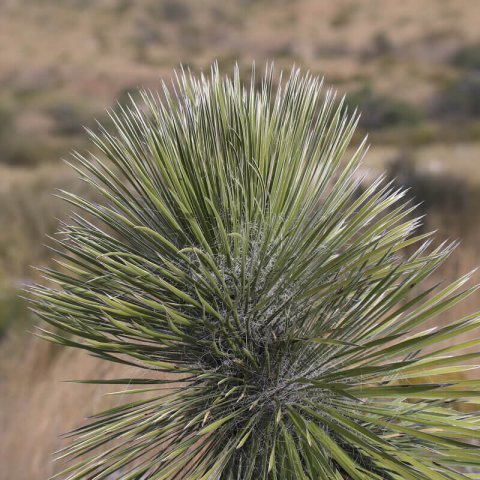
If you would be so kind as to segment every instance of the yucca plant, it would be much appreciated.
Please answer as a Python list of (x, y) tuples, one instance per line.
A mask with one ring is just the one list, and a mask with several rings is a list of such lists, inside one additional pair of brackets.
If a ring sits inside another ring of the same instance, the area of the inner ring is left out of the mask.
[[(61, 455), (81, 459), (59, 475), (71, 479), (187, 479), (192, 480), (331, 479), (468, 479), (479, 465), (479, 416), (459, 407), (480, 402), (480, 380), (444, 381), (445, 374), (462, 374), (477, 356), (479, 317), (477, 313), (445, 326), (431, 327), (431, 320), (477, 290), (466, 285), (469, 275), (439, 290), (428, 278), (452, 251), (453, 244), (432, 247), (428, 234), (415, 234), (419, 221), (411, 216), (415, 206), (403, 200), (405, 193), (380, 178), (365, 188), (359, 169), (366, 142), (350, 156), (346, 154), (359, 116), (348, 113), (332, 92), (323, 92), (320, 79), (293, 71), (285, 83), (268, 66), (262, 80), (243, 83), (237, 68), (232, 78), (221, 76), (215, 65), (208, 77), (183, 72), (159, 94), (143, 92), (141, 102), (112, 111), (113, 131), (90, 132), (98, 154), (86, 157), (76, 153), (74, 166), (103, 199), (99, 204), (65, 192), (64, 197), (83, 212), (62, 228), (57, 251), (61, 268), (45, 271), (51, 287), (33, 287), (36, 312), (54, 328), (41, 334), (51, 341), (85, 350), (105, 360), (134, 366), (138, 377), (91, 382), (136, 386), (131, 392), (141, 394), (135, 401), (102, 413), (74, 433), (76, 439)], [(473, 332), (469, 341), (455, 341), (457, 335)]]

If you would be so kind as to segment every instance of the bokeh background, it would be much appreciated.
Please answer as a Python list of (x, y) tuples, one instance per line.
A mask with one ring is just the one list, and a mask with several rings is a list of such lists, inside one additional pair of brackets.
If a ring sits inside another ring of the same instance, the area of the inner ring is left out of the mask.
[[(40, 274), (30, 266), (51, 264), (47, 235), (53, 235), (60, 220), (68, 217), (71, 207), (54, 196), (56, 187), (92, 195), (62, 161), (74, 149), (88, 148), (84, 126), (95, 128), (95, 120), (109, 124), (104, 110), (124, 101), (140, 87), (157, 88), (181, 64), (195, 72), (206, 71), (215, 59), (226, 73), (238, 62), (247, 77), (253, 60), (260, 71), (267, 60), (274, 61), (277, 70), (289, 70), (293, 64), (325, 77), (326, 84), (349, 96), (347, 102), (363, 111), (357, 141), (368, 131), (372, 146), (365, 163), (371, 177), (383, 170), (399, 184), (407, 185), (420, 204), (419, 212), (427, 215), (425, 229), (438, 229), (437, 239), (460, 239), (462, 244), (436, 278), (450, 280), (480, 264), (480, 1), (473, 0), (159, 0), (0, 0), (0, 476), (1, 480), (43, 479), (59, 470), (62, 462), (52, 463), (52, 452), (64, 445), (60, 435), (94, 412), (123, 398), (107, 396), (105, 387), (83, 386), (62, 382), (71, 379), (129, 376), (128, 370), (102, 363), (82, 353), (62, 350), (32, 336), (37, 324), (20, 295), (24, 284), (43, 281)], [(438, 320), (441, 324), (480, 307), (478, 295)]]

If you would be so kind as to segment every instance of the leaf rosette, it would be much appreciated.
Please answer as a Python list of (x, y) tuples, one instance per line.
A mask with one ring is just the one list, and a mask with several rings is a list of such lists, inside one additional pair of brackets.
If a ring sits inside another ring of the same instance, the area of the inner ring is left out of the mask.
[(89, 133), (98, 153), (87, 156), (76, 154), (72, 163), (101, 199), (98, 203), (63, 191), (63, 197), (82, 212), (63, 226), (58, 243), (59, 269), (45, 271), (53, 287), (33, 287), (35, 309), (54, 329), (41, 333), (55, 343), (85, 349), (95, 356), (134, 367), (139, 377), (104, 382), (135, 385), (140, 399), (104, 412), (73, 433), (77, 438), (60, 456), (83, 458), (61, 474), (66, 478), (179, 479), (201, 480), (316, 479), (467, 479), (478, 465), (478, 415), (455, 410), (452, 405), (479, 404), (479, 381), (462, 379), (445, 382), (445, 375), (460, 375), (471, 368), (479, 338), (458, 342), (458, 335), (478, 331), (479, 317), (475, 314), (446, 325), (430, 328), (431, 320), (476, 290), (467, 284), (469, 275), (439, 290), (428, 279), (453, 249), (451, 243), (433, 247), (428, 234), (416, 234), (420, 220), (411, 215), (415, 207), (404, 199), (405, 192), (380, 178), (365, 186), (361, 168), (365, 140), (353, 154), (349, 147), (358, 119), (317, 78), (294, 69), (285, 83), (268, 67), (261, 81), (242, 82), (238, 68), (231, 77), (222, 77), (215, 65), (208, 77), (181, 72), (170, 90), (165, 85), (161, 93), (142, 92), (142, 101), (111, 111), (113, 129)]

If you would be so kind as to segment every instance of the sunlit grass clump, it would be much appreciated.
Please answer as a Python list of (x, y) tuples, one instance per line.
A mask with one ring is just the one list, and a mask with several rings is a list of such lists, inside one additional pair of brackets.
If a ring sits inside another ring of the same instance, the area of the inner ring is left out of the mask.
[[(473, 366), (480, 322), (477, 313), (447, 326), (427, 328), (425, 324), (476, 290), (465, 285), (469, 276), (436, 290), (427, 279), (452, 251), (452, 245), (431, 246), (427, 235), (414, 233), (420, 221), (412, 216), (413, 206), (403, 200), (404, 192), (379, 179), (364, 188), (359, 167), (365, 148), (364, 142), (352, 156), (346, 154), (358, 119), (313, 77), (294, 70), (287, 81), (277, 81), (269, 68), (259, 86), (254, 77), (244, 85), (237, 69), (232, 78), (223, 78), (214, 66), (210, 77), (180, 74), (171, 90), (165, 87), (161, 94), (144, 93), (141, 101), (112, 113), (115, 129), (91, 134), (98, 156), (75, 155), (75, 166), (103, 199), (98, 204), (65, 192), (65, 198), (85, 213), (62, 228), (57, 255), (63, 259), (58, 270), (45, 272), (54, 286), (34, 288), (36, 310), (53, 328), (43, 336), (65, 345), (85, 349), (97, 357), (137, 367), (138, 377), (107, 382), (132, 385), (143, 393), (133, 402), (103, 413), (75, 432), (76, 440), (61, 455), (82, 459), (61, 475), (67, 478), (178, 479), (203, 480), (320, 479), (405, 480), (473, 478), (480, 456), (474, 439), (479, 437), (480, 421), (476, 414), (460, 413), (451, 406), (480, 402), (480, 381), (461, 380), (445, 383), (445, 374), (460, 375)], [(471, 340), (460, 342), (456, 336), (469, 332)]]

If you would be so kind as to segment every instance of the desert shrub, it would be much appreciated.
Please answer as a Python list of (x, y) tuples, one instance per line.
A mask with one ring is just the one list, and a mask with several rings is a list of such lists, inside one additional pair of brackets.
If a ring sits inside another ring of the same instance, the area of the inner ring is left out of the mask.
[(184, 20), (188, 18), (190, 14), (190, 10), (188, 6), (177, 0), (167, 0), (164, 4), (163, 9), (163, 13), (166, 20), (171, 21), (177, 21)]
[(9, 108), (4, 107), (0, 105), (0, 142), (2, 139), (3, 135), (7, 134), (11, 129), (14, 118), (13, 114)]
[(7, 164), (16, 163), (15, 154), (16, 153), (12, 143), (12, 134), (14, 131), (14, 117), (10, 109), (0, 106), (0, 163)]
[(330, 22), (331, 27), (336, 28), (342, 28), (346, 27), (351, 24), (356, 14), (359, 9), (359, 3), (350, 3), (345, 5), (341, 5), (335, 13)]
[(174, 0), (164, 0), (160, 1), (156, 1), (149, 5), (148, 10), (150, 15), (154, 18), (161, 20), (166, 20), (170, 22), (178, 22), (186, 20), (190, 17), (191, 13), (189, 5), (182, 1)]
[[(392, 480), (469, 479), (460, 469), (480, 466), (479, 449), (471, 441), (478, 431), (478, 417), (453, 410), (451, 401), (467, 404), (479, 398), (480, 381), (453, 380), (446, 384), (440, 374), (466, 372), (475, 354), (462, 354), (463, 348), (478, 346), (479, 315), (474, 314), (431, 330), (429, 322), (477, 289), (466, 285), (469, 275), (434, 292), (427, 280), (454, 248), (450, 244), (432, 247), (428, 234), (416, 235), (419, 219), (410, 218), (411, 206), (403, 200), (405, 192), (379, 179), (361, 191), (358, 173), (365, 146), (363, 142), (352, 156), (345, 155), (358, 118), (347, 115), (331, 94), (323, 95), (319, 79), (295, 71), (281, 88), (273, 88), (273, 72), (268, 69), (259, 90), (254, 79), (243, 84), (238, 69), (232, 78), (223, 78), (215, 67), (209, 78), (180, 74), (174, 91), (161, 102), (155, 94), (144, 93), (142, 107), (126, 109), (117, 116), (116, 131), (92, 134), (99, 158), (74, 155), (83, 178), (104, 198), (94, 202), (66, 192), (65, 198), (97, 221), (76, 216), (62, 228), (59, 240), (63, 269), (45, 272), (55, 288), (33, 287), (34, 305), (39, 315), (55, 329), (42, 335), (54, 342), (86, 350), (104, 360), (131, 365), (137, 376), (105, 382), (136, 387), (130, 392), (148, 395), (105, 412), (74, 432), (78, 439), (61, 456), (87, 456), (65, 473), (66, 478), (106, 478), (113, 475), (134, 479), (353, 479)], [(461, 344), (457, 335), (471, 332), (471, 340)], [(110, 449), (97, 455), (91, 453), (106, 443)], [(438, 342), (450, 340), (448, 348)]]
[(114, 103), (117, 105), (123, 105), (130, 104), (132, 101), (137, 102), (141, 101), (141, 96), (139, 92), (139, 86), (130, 85), (123, 88), (117, 93), (115, 99)]
[(403, 126), (414, 126), (419, 124), (423, 119), (423, 115), (421, 111), (414, 106), (404, 101), (384, 96), (376, 93), (370, 87), (366, 86), (351, 93), (348, 99), (348, 103), (351, 108), (359, 108), (362, 113), (360, 123), (362, 127), (370, 129), (380, 129), (388, 127)]
[(10, 135), (5, 135), (0, 141), (0, 163), (7, 165), (19, 167), (29, 167), (34, 166), (44, 160), (48, 149), (39, 139), (30, 137), (26, 139), (17, 134), (13, 133)]
[(139, 19), (135, 22), (135, 26), (133, 34), (130, 41), (136, 50), (137, 58), (145, 60), (148, 56), (148, 48), (159, 43), (162, 39), (158, 26), (149, 22), (145, 19)]
[(445, 138), (443, 134), (443, 130), (438, 123), (434, 122), (422, 122), (410, 131), (410, 136), (408, 139), (409, 144), (413, 146), (419, 146), (429, 144), (439, 140)]
[(420, 170), (412, 154), (403, 152), (389, 163), (387, 173), (398, 185), (409, 189), (416, 200), (420, 202), (419, 209), (424, 213), (434, 210), (438, 211), (445, 215), (449, 213), (458, 216), (470, 214), (469, 205), (470, 193), (466, 180), (459, 177), (454, 177), (450, 174), (439, 173), (435, 174), (430, 173)]
[(21, 291), (11, 288), (6, 288), (2, 285), (0, 292), (0, 343), (9, 330), (14, 325), (18, 328), (20, 324), (24, 327), (27, 319), (31, 316), (29, 312), (27, 304), (20, 296)]
[(364, 59), (369, 60), (381, 56), (387, 55), (392, 53), (394, 49), (394, 46), (388, 35), (388, 33), (383, 31), (378, 31), (372, 38), (371, 45), (366, 49), (362, 56)]
[(455, 66), (466, 69), (473, 70), (480, 70), (480, 45), (476, 44), (465, 47), (459, 50), (453, 55), (451, 59), (451, 63)]
[(293, 45), (289, 42), (287, 42), (280, 45), (275, 46), (270, 49), (269, 54), (270, 55), (274, 58), (290, 58), (290, 59), (295, 57), (295, 51)]
[(473, 72), (459, 78), (440, 92), (435, 99), (433, 103), (433, 115), (439, 118), (450, 120), (468, 120), (480, 118), (480, 73)]
[(118, 0), (116, 4), (115, 5), (115, 12), (119, 15), (123, 15), (127, 13), (133, 6), (134, 4), (134, 0)]
[(77, 135), (83, 132), (87, 121), (86, 117), (80, 107), (74, 103), (68, 102), (60, 101), (47, 107), (45, 111), (53, 120), (55, 123), (55, 131), (62, 135)]
[[(62, 219), (65, 219), (72, 210), (72, 207), (55, 196), (56, 189), (61, 188), (83, 195), (88, 195), (94, 192), (86, 189), (84, 183), (77, 179), (75, 172), (61, 164), (52, 162), (46, 162), (41, 165), (16, 172), (16, 169), (3, 168), (1, 173), (2, 177), (0, 193), (0, 291), (3, 284), (10, 285), (12, 279), (21, 282), (31, 278), (39, 278), (36, 270), (31, 268), (33, 264), (46, 266), (51, 264), (51, 253), (42, 239), (54, 235)], [(9, 275), (3, 280), (1, 276), (5, 273)]]
[(383, 55), (389, 53), (393, 50), (393, 46), (391, 40), (386, 32), (380, 31), (375, 34), (372, 41), (372, 47), (376, 55)]

